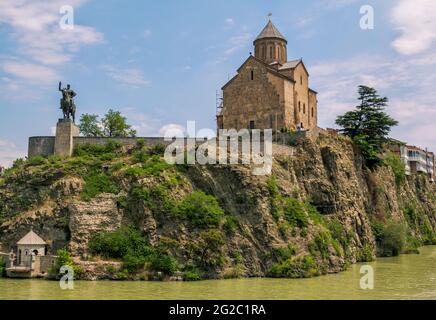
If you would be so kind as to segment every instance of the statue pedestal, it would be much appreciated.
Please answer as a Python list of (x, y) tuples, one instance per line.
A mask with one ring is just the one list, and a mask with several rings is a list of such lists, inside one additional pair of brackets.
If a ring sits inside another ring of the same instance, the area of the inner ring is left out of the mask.
[(58, 124), (57, 122), (55, 141), (54, 154), (59, 156), (66, 157), (72, 156), (73, 152), (73, 137), (79, 136), (80, 132), (79, 127), (74, 124), (72, 120), (68, 119), (59, 119)]

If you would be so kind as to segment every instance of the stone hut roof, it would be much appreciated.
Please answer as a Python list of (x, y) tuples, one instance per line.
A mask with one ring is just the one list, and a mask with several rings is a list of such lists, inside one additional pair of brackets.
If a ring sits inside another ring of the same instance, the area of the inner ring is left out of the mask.
[(19, 245), (46, 245), (46, 242), (34, 232), (32, 230), (27, 234), (26, 234), (23, 238), (16, 243)]
[(266, 26), (258, 36), (255, 41), (266, 38), (277, 38), (286, 41), (286, 39), (275, 26), (270, 19), (268, 23)]

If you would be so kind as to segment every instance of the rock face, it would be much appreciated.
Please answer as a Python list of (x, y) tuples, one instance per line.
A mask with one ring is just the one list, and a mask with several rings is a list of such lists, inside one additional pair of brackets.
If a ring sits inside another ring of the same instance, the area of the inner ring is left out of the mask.
[(69, 243), (69, 248), (71, 253), (76, 256), (80, 256), (86, 253), (88, 249), (88, 243), (92, 235), (104, 231), (113, 231), (119, 228), (122, 224), (122, 212), (119, 211), (117, 207), (117, 196), (110, 194), (103, 194), (88, 202), (72, 202), (67, 209), (69, 213), (69, 228), (71, 236)]
[[(81, 174), (66, 170), (79, 160), (63, 160), (62, 166), (49, 164), (23, 167), (14, 171), (0, 182), (0, 242), (10, 247), (32, 227), (49, 244), (51, 253), (66, 245), (77, 261), (89, 256), (88, 241), (94, 234), (116, 230), (121, 226), (132, 225), (140, 229), (152, 246), (171, 243), (170, 253), (181, 265), (191, 264), (207, 253), (206, 249), (200, 252), (204, 231), (189, 221), (171, 213), (171, 207), (197, 190), (216, 197), (226, 216), (218, 228), (225, 242), (209, 255), (218, 254), (220, 263), (208, 266), (206, 276), (213, 278), (240, 276), (300, 276), (315, 275), (342, 271), (351, 263), (366, 260), (380, 250), (379, 228), (392, 222), (407, 225), (407, 237), (420, 244), (434, 243), (436, 226), (436, 188), (423, 176), (408, 177), (403, 184), (397, 186), (393, 171), (386, 165), (372, 171), (364, 167), (361, 157), (347, 138), (322, 135), (316, 141), (305, 140), (295, 147), (276, 146), (272, 176), (253, 176), (249, 166), (193, 166), (169, 169), (135, 178), (120, 169), (111, 171), (111, 177), (118, 185), (117, 194), (103, 193), (86, 201), (82, 200), (81, 194), (86, 184)], [(112, 278), (105, 273), (107, 261), (99, 268), (98, 263), (82, 261), (81, 265), (85, 268), (85, 279)], [(128, 155), (121, 160), (111, 158), (105, 167), (120, 163), (129, 168), (135, 168)], [(139, 198), (133, 190), (140, 187), (148, 196)], [(110, 269), (120, 270), (119, 264), (114, 267), (109, 263)], [(90, 164), (79, 162), (83, 169)], [(301, 269), (305, 270), (304, 274), (296, 272)]]

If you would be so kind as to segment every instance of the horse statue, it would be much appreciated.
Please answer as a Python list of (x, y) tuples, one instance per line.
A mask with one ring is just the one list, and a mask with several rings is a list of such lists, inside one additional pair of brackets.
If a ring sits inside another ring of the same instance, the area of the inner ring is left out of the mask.
[(61, 105), (60, 109), (63, 111), (63, 115), (64, 119), (72, 119), (74, 123), (75, 119), (76, 107), (74, 102), (74, 98), (77, 94), (71, 89), (69, 83), (66, 88), (62, 88), (62, 84), (63, 83), (59, 82), (59, 91), (62, 92), (62, 98), (60, 101), (60, 105)]

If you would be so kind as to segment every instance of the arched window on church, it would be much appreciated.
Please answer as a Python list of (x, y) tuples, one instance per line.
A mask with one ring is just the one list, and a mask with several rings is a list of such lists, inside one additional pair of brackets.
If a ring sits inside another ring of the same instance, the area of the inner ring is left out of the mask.
[(301, 112), (301, 102), (298, 102), (298, 111)]
[(306, 106), (307, 105), (303, 104), (303, 113), (306, 114)]
[(312, 119), (314, 116), (314, 110), (313, 106), (311, 110), (312, 115)]
[(254, 78), (254, 70), (251, 70), (251, 79), (253, 82)]

